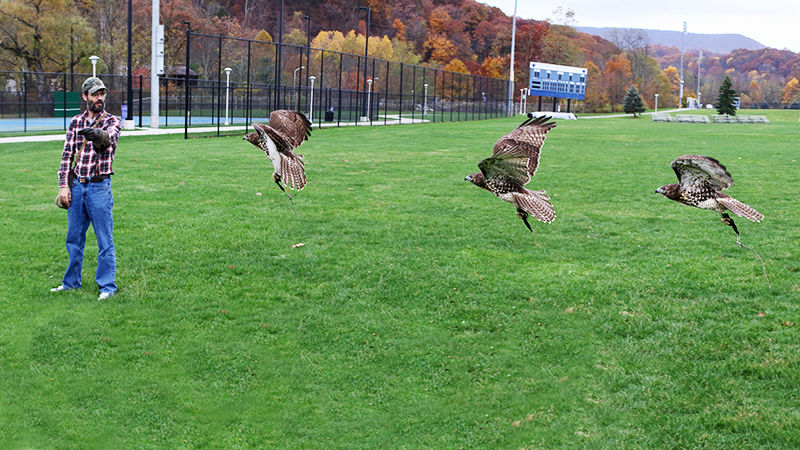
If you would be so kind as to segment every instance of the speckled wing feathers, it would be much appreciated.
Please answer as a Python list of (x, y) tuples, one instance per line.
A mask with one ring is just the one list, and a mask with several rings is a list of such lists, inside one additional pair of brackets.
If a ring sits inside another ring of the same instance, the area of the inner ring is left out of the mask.
[(269, 123), (269, 127), (273, 129), (276, 134), (280, 135), (281, 139), (293, 149), (299, 147), (310, 136), (311, 130), (311, 125), (305, 115), (298, 112), (286, 110), (277, 110), (270, 113)]
[(497, 155), (500, 152), (510, 147), (516, 147), (525, 153), (527, 159), (527, 171), (530, 176), (534, 175), (538, 167), (541, 148), (550, 129), (556, 126), (556, 122), (548, 122), (552, 118), (547, 116), (528, 119), (519, 126), (497, 141), (493, 149), (493, 154)]
[(528, 153), (525, 148), (515, 146), (502, 149), (492, 156), (481, 161), (478, 165), (486, 180), (487, 185), (489, 185), (495, 193), (504, 193), (520, 189), (529, 182), (531, 177), (527, 171)]
[(685, 155), (675, 159), (671, 165), (679, 180), (680, 185), (684, 189), (696, 188), (700, 185), (705, 184), (709, 185), (716, 189), (721, 190), (729, 188), (733, 183), (733, 179), (724, 166), (715, 159), (710, 157), (695, 155)]

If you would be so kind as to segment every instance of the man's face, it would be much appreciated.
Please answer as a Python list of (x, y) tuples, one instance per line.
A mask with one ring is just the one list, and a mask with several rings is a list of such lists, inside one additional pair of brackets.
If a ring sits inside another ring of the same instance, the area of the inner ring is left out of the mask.
[(100, 89), (93, 94), (89, 93), (84, 93), (82, 97), (86, 101), (88, 109), (95, 113), (99, 113), (104, 109), (104, 105), (107, 92), (105, 89)]

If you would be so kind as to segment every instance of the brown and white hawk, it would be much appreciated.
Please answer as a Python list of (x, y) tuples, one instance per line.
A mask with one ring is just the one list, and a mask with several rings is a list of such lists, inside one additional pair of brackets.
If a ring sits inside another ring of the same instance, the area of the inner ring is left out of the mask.
[(303, 156), (294, 152), (311, 134), (311, 124), (303, 113), (286, 110), (276, 110), (271, 113), (268, 124), (252, 123), (255, 131), (247, 134), (243, 139), (262, 149), (267, 155), (274, 168), (273, 179), (280, 189), (288, 195), (291, 201), (292, 197), (284, 188), (283, 183), (291, 189), (301, 190), (306, 185)]
[(726, 211), (730, 211), (738, 216), (746, 218), (757, 223), (765, 217), (751, 207), (722, 192), (733, 184), (733, 180), (726, 168), (715, 159), (710, 157), (694, 155), (687, 155), (676, 158), (671, 165), (680, 182), (659, 187), (655, 192), (661, 194), (670, 199), (683, 204), (709, 210), (715, 211), (721, 214), (723, 223), (732, 227), (738, 238), (739, 232), (733, 220)]
[(552, 117), (544, 116), (534, 119), (530, 113), (529, 118), (515, 129), (498, 140), (493, 149), (493, 155), (477, 164), (481, 172), (468, 175), (465, 180), (491, 192), (502, 200), (514, 204), (517, 210), (517, 214), (523, 221), (528, 229), (532, 229), (527, 219), (529, 215), (545, 223), (551, 223), (556, 216), (545, 190), (529, 190), (524, 187), (535, 174), (538, 166), (542, 146), (549, 130), (556, 126), (556, 122), (548, 122)]

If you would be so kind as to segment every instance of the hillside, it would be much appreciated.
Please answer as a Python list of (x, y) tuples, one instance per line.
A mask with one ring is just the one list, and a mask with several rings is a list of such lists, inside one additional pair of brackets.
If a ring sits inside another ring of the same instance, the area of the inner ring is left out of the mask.
[[(708, 52), (726, 54), (738, 49), (755, 50), (766, 48), (763, 44), (741, 34), (715, 34), (687, 33), (684, 42), (685, 49), (698, 49)], [(678, 31), (643, 29), (632, 28), (638, 31), (642, 31), (646, 33), (650, 44), (680, 48), (682, 33)], [(615, 28), (606, 27), (602, 28), (594, 27), (574, 27), (579, 31), (604, 37)]]

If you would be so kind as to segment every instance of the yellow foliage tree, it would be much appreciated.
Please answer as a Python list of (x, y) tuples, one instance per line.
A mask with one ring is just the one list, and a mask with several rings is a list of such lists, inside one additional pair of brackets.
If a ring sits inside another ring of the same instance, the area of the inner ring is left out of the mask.
[(782, 90), (782, 103), (791, 103), (795, 101), (800, 100), (800, 83), (797, 78), (793, 77), (793, 78), (789, 80)]
[(271, 36), (267, 31), (262, 29), (255, 35), (254, 39), (258, 41), (267, 42), (273, 42), (273, 40)]
[(423, 46), (425, 55), (427, 60), (441, 63), (443, 64), (452, 59), (455, 55), (457, 50), (454, 44), (443, 35), (431, 35), (425, 42)]

